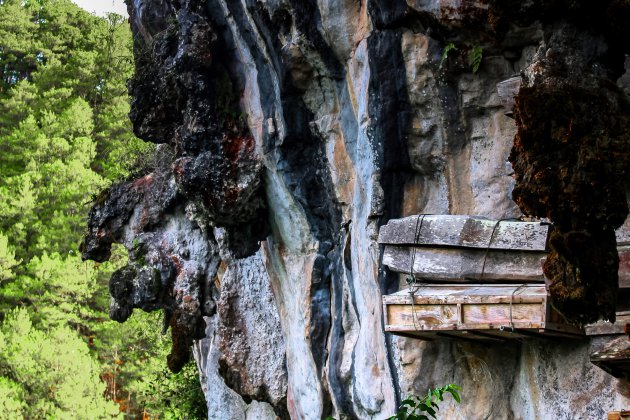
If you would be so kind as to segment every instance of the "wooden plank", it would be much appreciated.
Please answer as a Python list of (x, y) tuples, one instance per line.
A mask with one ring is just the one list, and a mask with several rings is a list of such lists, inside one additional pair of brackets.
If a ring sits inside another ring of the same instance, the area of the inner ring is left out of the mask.
[[(420, 305), (424, 304), (431, 305), (438, 305), (467, 304), (474, 300), (467, 296), (463, 295), (452, 295), (450, 296), (414, 296), (414, 305)], [(513, 298), (509, 295), (505, 295), (501, 296), (488, 296), (483, 298), (483, 304), (513, 304), (541, 304), (541, 298), (537, 296), (529, 296), (515, 295)], [(407, 296), (391, 296), (384, 297), (388, 305), (398, 304), (411, 305), (411, 299)]]
[(503, 336), (514, 331), (520, 331), (520, 335), (507, 337), (548, 335), (554, 338), (581, 338), (584, 334), (582, 329), (562, 322), (561, 317), (548, 314), (553, 310), (548, 303), (546, 288), (540, 284), (505, 285), (461, 284), (457, 285), (430, 285), (414, 288), (413, 295), (407, 290), (383, 297), (386, 331), (393, 333), (407, 333), (422, 332), (424, 335), (434, 333), (462, 334), (468, 332), (482, 336), (489, 333)]
[(615, 335), (624, 334), (624, 328), (625, 324), (617, 323), (618, 322), (612, 323), (605, 321), (599, 321), (594, 324), (590, 324), (585, 326), (585, 332), (587, 336), (606, 335)]
[(607, 415), (607, 419), (610, 420), (630, 420), (630, 411), (621, 410), (623, 411), (619, 411), (609, 412)]
[(511, 325), (512, 322), (539, 322), (544, 323), (545, 319), (545, 313), (544, 308), (541, 303), (522, 304), (518, 303), (509, 305), (511, 304), (470, 304), (462, 306), (463, 314), (463, 322), (466, 324), (477, 324), (484, 323), (502, 325)]
[(630, 324), (630, 312), (617, 312), (616, 317), (615, 323), (611, 323), (607, 321), (599, 321), (593, 324), (585, 325), (585, 331), (586, 335), (590, 336), (601, 335), (612, 335), (625, 334), (625, 328), (627, 324)]
[(493, 334), (489, 331), (483, 331), (473, 330), (475, 331), (470, 331), (468, 332), (474, 336), (483, 338), (499, 342), (504, 342), (509, 340), (509, 338), (503, 336), (498, 334)]
[(540, 329), (525, 329), (521, 328), (512, 330), (507, 328), (502, 330), (492, 330), (484, 331), (485, 334), (506, 340), (515, 339), (529, 338), (533, 337), (540, 338), (544, 338), (547, 336), (544, 332), (540, 332), (539, 333)]
[[(423, 248), (387, 245), (384, 250), (382, 263), (388, 266), (390, 270), (409, 274), (413, 252), (413, 271), (416, 278), (444, 282), (463, 282), (478, 281), (491, 282), (504, 281), (543, 282), (542, 260), (547, 256), (546, 252), (519, 252), (473, 249), (431, 248)], [(481, 275), (483, 269), (483, 278)]]
[(401, 290), (392, 294), (382, 296), (387, 301), (393, 298), (397, 302), (410, 296), (412, 290), (415, 297), (442, 297), (447, 298), (459, 296), (465, 298), (464, 302), (470, 299), (481, 299), (501, 297), (505, 296), (517, 298), (522, 297), (535, 297), (540, 300), (544, 300), (547, 296), (546, 285), (537, 283), (507, 284), (487, 283), (489, 284), (461, 283), (455, 284), (421, 284)]
[(543, 328), (519, 328), (517, 327), (513, 330), (509, 328), (485, 330), (482, 333), (486, 335), (504, 339), (526, 338), (530, 337), (552, 339), (559, 339), (563, 340), (568, 339), (583, 339), (584, 335), (582, 330), (576, 328), (573, 332), (562, 332), (551, 329), (550, 330), (546, 324)]
[(492, 284), (462, 284), (452, 285), (432, 284), (430, 285), (422, 285), (408, 289), (402, 290), (393, 294), (383, 296), (383, 305), (394, 304), (411, 304), (411, 290), (413, 290), (414, 304), (457, 304), (480, 303), (486, 304), (495, 303), (544, 303), (547, 299), (545, 284), (514, 284), (510, 285)]
[(485, 338), (478, 336), (472, 334), (467, 331), (460, 331), (454, 332), (448, 331), (450, 332), (440, 332), (436, 333), (437, 336), (446, 338), (471, 342), (478, 344), (487, 345), (490, 343), (496, 342), (494, 340)]
[(457, 326), (457, 309), (456, 305), (387, 305), (387, 325), (399, 327), (412, 327), (412, 329), (430, 329), (431, 327), (448, 325), (453, 326)]
[(568, 324), (564, 324), (552, 323), (547, 322), (544, 326), (544, 333), (559, 337), (568, 338), (576, 338), (583, 339), (585, 336), (583, 328), (576, 326)]
[(430, 341), (432, 341), (439, 337), (467, 336), (476, 341), (494, 342), (497, 340), (506, 340), (528, 338), (532, 337), (537, 338), (557, 340), (568, 340), (583, 339), (584, 335), (579, 332), (573, 334), (567, 333), (561, 333), (548, 329), (535, 326), (532, 328), (526, 328), (520, 325), (513, 330), (506, 328), (502, 330), (498, 329), (472, 330), (437, 330), (401, 331), (391, 328), (387, 330), (390, 334)]
[(463, 215), (421, 215), (391, 220), (380, 229), (378, 242), (382, 244), (402, 245), (445, 246), (470, 248), (530, 251), (545, 251), (547, 247), (547, 241), (549, 225), (537, 222), (504, 221), (498, 222), (494, 220)]

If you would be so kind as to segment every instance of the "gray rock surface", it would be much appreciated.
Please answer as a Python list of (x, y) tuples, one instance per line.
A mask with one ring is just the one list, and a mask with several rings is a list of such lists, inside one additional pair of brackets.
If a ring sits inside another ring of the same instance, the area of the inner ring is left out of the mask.
[[(446, 339), (424, 342), (383, 333), (381, 296), (399, 289), (399, 277), (382, 266), (378, 229), (390, 219), (421, 213), (477, 215), (497, 219), (522, 215), (511, 197), (515, 179), (508, 159), (517, 129), (515, 121), (505, 115), (495, 85), (530, 67), (539, 58), (544, 36), (555, 23), (571, 20), (579, 29), (597, 34), (597, 47), (609, 46), (609, 70), (600, 77), (622, 76), (618, 65), (626, 56), (617, 31), (621, 18), (600, 24), (618, 2), (607, 1), (596, 7), (589, 22), (579, 18), (582, 11), (559, 1), (503, 2), (414, 1), (180, 0), (132, 0), (129, 8), (136, 41), (136, 76), (130, 85), (133, 98), (132, 117), (137, 134), (146, 140), (170, 145), (173, 155), (146, 177), (168, 180), (166, 188), (134, 188), (143, 178), (114, 187), (93, 209), (83, 255), (104, 260), (113, 241), (129, 248), (132, 268), (113, 279), (114, 315), (137, 306), (177, 310), (183, 326), (182, 346), (193, 343), (211, 418), (334, 418), (380, 419), (394, 414), (401, 397), (451, 382), (463, 386), (461, 406), (445, 400), (440, 412), (443, 418), (587, 419), (604, 417), (606, 411), (630, 406), (625, 386), (588, 362), (588, 340), (567, 343), (550, 341), (514, 341), (488, 346)], [(182, 275), (171, 274), (158, 256), (187, 261)], [(479, 70), (474, 73), (467, 59), (476, 46), (483, 48)], [(134, 251), (137, 244), (150, 244), (145, 259)]]

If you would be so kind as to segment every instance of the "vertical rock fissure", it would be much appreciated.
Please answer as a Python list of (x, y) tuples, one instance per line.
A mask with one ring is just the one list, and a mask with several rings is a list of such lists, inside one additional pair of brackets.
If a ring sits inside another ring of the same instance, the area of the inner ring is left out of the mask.
[[(376, 155), (380, 157), (376, 166), (381, 173), (380, 182), (384, 194), (382, 212), (379, 216), (379, 227), (390, 219), (401, 216), (402, 210), (402, 203), (400, 199), (404, 194), (405, 183), (410, 177), (411, 169), (406, 140), (411, 112), (406, 87), (405, 69), (402, 55), (400, 34), (389, 30), (383, 31), (375, 30), (368, 39), (368, 48), (370, 59), (370, 70), (372, 77), (370, 83), (370, 115), (378, 123), (373, 126), (371, 134)], [(394, 385), (398, 380), (393, 355), (391, 335), (385, 334), (387, 360), (394, 383), (393, 385), (397, 407), (401, 400), (399, 387)], [(378, 269), (378, 280), (382, 294), (398, 289), (398, 276), (385, 269)], [(375, 59), (387, 56), (387, 60)]]

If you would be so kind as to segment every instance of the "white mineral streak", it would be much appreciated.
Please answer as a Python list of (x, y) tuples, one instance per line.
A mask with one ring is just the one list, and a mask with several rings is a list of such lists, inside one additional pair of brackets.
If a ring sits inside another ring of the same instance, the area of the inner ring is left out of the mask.
[(396, 410), (394, 389), (388, 385), (392, 380), (387, 363), (387, 352), (383, 338), (380, 293), (377, 274), (379, 257), (378, 246), (374, 241), (378, 232), (375, 219), (369, 219), (373, 212), (370, 195), (374, 190), (374, 157), (370, 148), (367, 130), (370, 118), (368, 114), (368, 86), (370, 78), (366, 40), (362, 40), (355, 53), (355, 59), (350, 61), (351, 84), (358, 104), (357, 121), (359, 121), (359, 131), (357, 137), (357, 178), (354, 191), (352, 222), (350, 228), (352, 256), (352, 271), (348, 281), (354, 291), (354, 309), (359, 323), (353, 354), (344, 353), (344, 357), (352, 357), (354, 364), (353, 393), (359, 416), (367, 418), (379, 413), (392, 413)]
[(217, 321), (215, 317), (206, 318), (206, 338), (196, 342), (193, 346), (193, 353), (197, 361), (200, 374), (200, 379), (206, 398), (209, 409), (208, 419), (246, 419), (245, 414), (247, 409), (247, 405), (243, 400), (240, 395), (226, 385), (218, 370), (220, 353), (216, 346), (216, 325)]
[[(272, 287), (277, 301), (283, 332), (287, 338), (286, 355), (287, 359), (288, 383), (287, 395), (289, 412), (293, 418), (316, 419), (321, 418), (322, 410), (322, 396), (321, 385), (316, 374), (315, 364), (310, 353), (310, 340), (307, 327), (310, 315), (310, 303), (307, 297), (307, 292), (310, 285), (311, 273), (314, 254), (296, 256), (284, 253), (281, 244), (276, 245), (269, 241), (267, 246), (262, 249), (266, 259), (265, 265), (269, 273)], [(302, 334), (293, 334), (298, 330)]]

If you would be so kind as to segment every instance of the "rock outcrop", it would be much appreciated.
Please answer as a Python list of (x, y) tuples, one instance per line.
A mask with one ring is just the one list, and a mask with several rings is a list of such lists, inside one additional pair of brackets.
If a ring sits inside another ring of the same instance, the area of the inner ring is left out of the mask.
[[(621, 88), (614, 83), (623, 73), (625, 45), (619, 45), (618, 40), (630, 36), (628, 29), (617, 27), (611, 17), (630, 13), (630, 4), (611, 2), (607, 7), (577, 4), (566, 8), (563, 20), (546, 23), (542, 45), (527, 68), (523, 72), (525, 81), (516, 98), (515, 116), (518, 129), (511, 157), (517, 182), (513, 196), (523, 213), (551, 219), (555, 227), (551, 240), (551, 253), (544, 266), (545, 273), (551, 282), (549, 289), (556, 306), (567, 318), (580, 323), (594, 322), (601, 318), (615, 320), (619, 260), (616, 247), (615, 230), (623, 224), (628, 214), (626, 194), (626, 179), (630, 170), (630, 102)], [(584, 15), (591, 15), (588, 24), (593, 29), (585, 30)]]
[[(155, 164), (102, 194), (91, 211), (83, 257), (103, 261), (112, 243), (123, 243), (131, 261), (111, 279), (112, 317), (123, 322), (134, 308), (163, 310), (174, 341), (168, 366), (177, 371), (187, 359), (192, 344), (212, 418), (383, 418), (394, 414), (402, 396), (426, 392), (426, 387), (454, 383), (463, 386), (461, 406), (445, 402), (440, 412), (446, 418), (603, 418), (606, 410), (630, 404), (611, 377), (588, 363), (588, 342), (566, 343), (533, 340), (488, 346), (446, 339), (427, 342), (392, 336), (383, 332), (381, 295), (399, 289), (400, 279), (381, 265), (381, 251), (376, 241), (379, 227), (390, 219), (413, 214), (472, 214), (499, 219), (524, 214), (550, 218), (560, 226), (546, 268), (559, 308), (575, 321), (614, 316), (616, 261), (610, 247), (611, 235), (627, 214), (624, 179), (628, 161), (628, 98), (614, 83), (623, 73), (628, 2), (613, 0), (587, 8), (593, 19), (585, 19), (577, 2), (455, 1), (131, 0), (128, 7), (135, 40), (136, 74), (130, 84), (133, 126), (139, 138), (161, 144)], [(521, 72), (525, 79), (515, 104), (515, 121), (505, 115), (495, 84)], [(597, 260), (585, 258), (591, 248)]]

